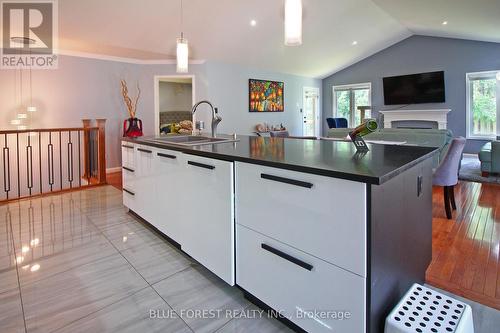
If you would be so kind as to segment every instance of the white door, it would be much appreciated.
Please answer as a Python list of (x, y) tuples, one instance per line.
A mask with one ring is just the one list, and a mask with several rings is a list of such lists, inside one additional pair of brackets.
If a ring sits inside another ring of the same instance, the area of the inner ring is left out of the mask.
[(320, 125), (319, 116), (319, 88), (304, 88), (303, 105), (302, 113), (303, 129), (303, 136), (319, 136), (319, 123)]

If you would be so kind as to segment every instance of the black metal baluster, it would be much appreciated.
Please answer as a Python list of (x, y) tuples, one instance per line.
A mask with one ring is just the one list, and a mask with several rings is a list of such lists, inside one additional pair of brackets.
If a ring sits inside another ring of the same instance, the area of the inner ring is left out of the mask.
[(48, 153), (48, 174), (50, 189), (51, 193), (53, 190), (54, 178), (53, 159), (53, 146), (51, 136), (52, 132), (49, 132), (49, 136)]
[(27, 185), (29, 192), (30, 197), (32, 194), (33, 181), (32, 162), (32, 150), (30, 133), (28, 133), (27, 140), (28, 140), (28, 144), (26, 147), (26, 161), (27, 181)]
[(77, 131), (78, 135), (78, 163), (79, 183), (79, 187), (81, 187), (82, 186), (81, 181), (81, 141), (80, 130)]
[(88, 162), (86, 168), (88, 169), (86, 170), (88, 185), (92, 184), (91, 183), (91, 172), (92, 166), (91, 168), (92, 154), (92, 137), (91, 139), (92, 134), (92, 130), (89, 130), (88, 137), (89, 142), (87, 143), (88, 147), (88, 151), (87, 154), (88, 154), (87, 158)]
[(11, 189), (10, 182), (10, 153), (8, 145), (8, 138), (6, 133), (4, 137), (3, 159), (3, 164), (4, 168), (3, 172), (4, 180), (4, 190), (6, 193), (6, 198), (8, 201), (9, 197), (9, 193)]
[(18, 198), (20, 198), (21, 197), (20, 192), (20, 167), (19, 148), (19, 133), (16, 133), (16, 145), (17, 167), (17, 184)]
[(61, 131), (59, 131), (59, 164), (60, 168), (59, 172), (60, 176), (60, 190), (64, 189), (63, 188), (62, 175), (62, 146), (61, 135)]
[(67, 157), (68, 163), (68, 179), (70, 186), (70, 188), (72, 188), (73, 176), (73, 149), (71, 137), (71, 131), (69, 131), (68, 134), (69, 139), (68, 146), (68, 159)]
[(40, 190), (40, 194), (44, 193), (43, 192), (42, 187), (42, 160), (41, 156), (42, 152), (41, 151), (41, 132), (38, 133), (38, 137), (39, 159), (39, 178)]

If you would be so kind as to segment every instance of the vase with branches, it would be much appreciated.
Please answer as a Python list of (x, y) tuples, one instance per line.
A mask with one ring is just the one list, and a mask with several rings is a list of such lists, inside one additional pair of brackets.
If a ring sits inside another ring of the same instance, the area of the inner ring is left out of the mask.
[(121, 92), (126, 106), (129, 114), (129, 118), (124, 121), (123, 128), (123, 137), (138, 137), (143, 135), (142, 126), (142, 121), (136, 117), (137, 107), (141, 92), (139, 85), (137, 83), (137, 95), (134, 100), (131, 98), (129, 96), (127, 84), (125, 80), (121, 80)]

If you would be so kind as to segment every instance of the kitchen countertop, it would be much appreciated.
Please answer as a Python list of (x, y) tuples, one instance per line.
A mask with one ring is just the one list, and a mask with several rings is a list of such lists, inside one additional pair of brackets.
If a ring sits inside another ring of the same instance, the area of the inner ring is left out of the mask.
[(238, 135), (238, 142), (233, 142), (194, 146), (183, 146), (172, 144), (147, 141), (153, 137), (135, 138), (137, 139), (125, 138), (121, 140), (138, 144), (179, 151), (189, 154), (230, 161), (238, 161), (326, 176), (378, 185), (387, 181), (422, 161), (438, 153), (438, 148), (398, 145), (368, 144), (370, 151), (365, 154), (358, 154), (352, 142), (344, 142), (324, 140), (310, 140), (286, 138), (257, 137), (253, 136)]

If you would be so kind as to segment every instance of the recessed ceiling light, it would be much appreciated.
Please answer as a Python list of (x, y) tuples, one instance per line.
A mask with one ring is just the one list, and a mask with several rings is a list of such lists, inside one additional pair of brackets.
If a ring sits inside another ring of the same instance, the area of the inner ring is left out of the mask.
[(443, 20), (442, 25), (447, 25), (448, 23), (448, 21), (444, 21)]
[(254, 27), (255, 26), (257, 25), (257, 21), (253, 19), (250, 21), (250, 25)]
[(352, 46), (355, 46), (359, 43), (357, 41), (353, 41), (352, 44)]

